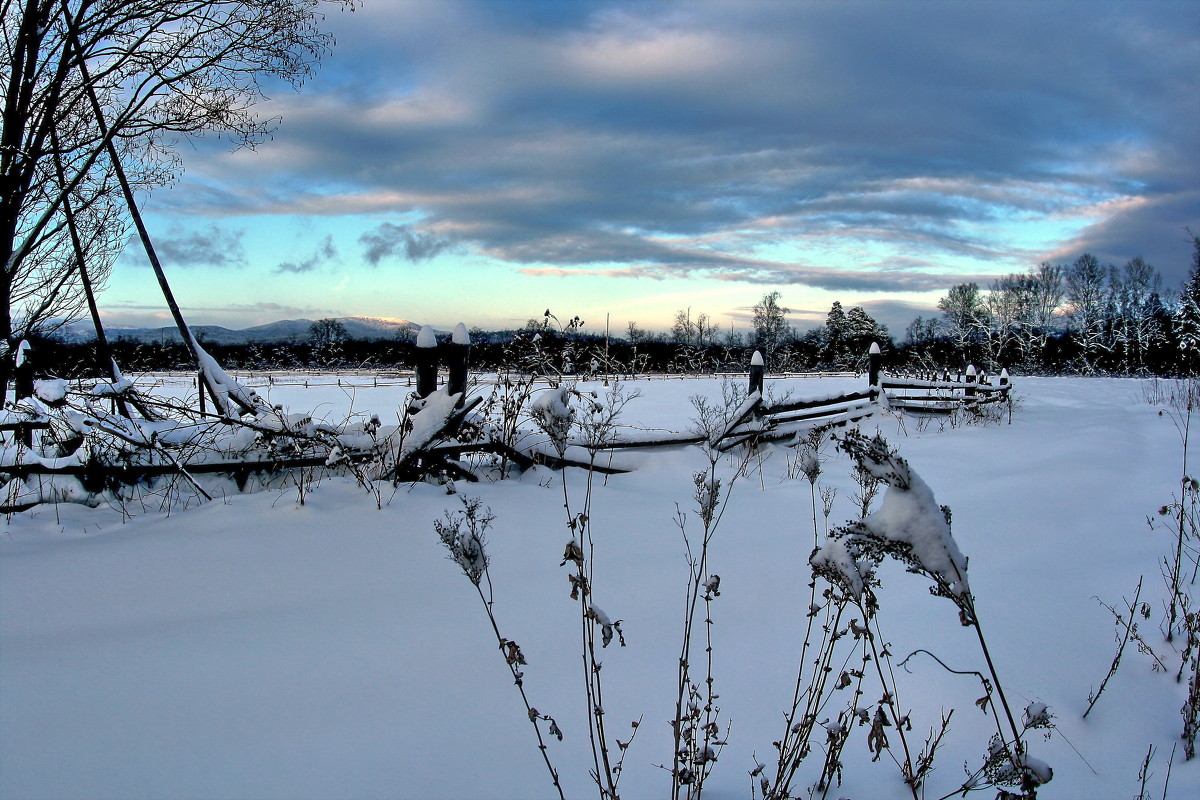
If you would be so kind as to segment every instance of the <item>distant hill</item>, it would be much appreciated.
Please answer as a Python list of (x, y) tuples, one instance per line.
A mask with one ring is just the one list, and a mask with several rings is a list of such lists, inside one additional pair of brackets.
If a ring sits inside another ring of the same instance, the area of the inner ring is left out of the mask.
[[(279, 320), (278, 321), (239, 330), (213, 325), (191, 325), (192, 333), (200, 340), (223, 345), (268, 344), (306, 341), (313, 319)], [(388, 319), (358, 316), (336, 318), (345, 328), (349, 339), (370, 341), (392, 339), (408, 332), (416, 332), (421, 326), (406, 320)], [(107, 338), (131, 340), (146, 343), (181, 343), (182, 338), (175, 326), (149, 328), (106, 328)], [(89, 324), (85, 322), (71, 326), (71, 333), (81, 339), (95, 338)]]

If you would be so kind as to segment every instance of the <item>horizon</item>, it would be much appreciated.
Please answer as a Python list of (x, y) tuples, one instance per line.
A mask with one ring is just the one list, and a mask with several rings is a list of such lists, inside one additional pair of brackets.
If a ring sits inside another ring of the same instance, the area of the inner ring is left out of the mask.
[[(591, 330), (624, 330), (629, 320), (650, 331), (669, 331), (676, 310), (708, 314), (721, 329), (750, 330), (753, 304), (778, 289), (792, 328), (820, 327), (833, 301), (864, 308), (897, 337), (915, 316), (937, 315), (936, 301), (958, 282), (989, 283), (1042, 262), (1067, 263), (1086, 251), (1116, 266), (1143, 255), (1173, 291), (1185, 280), (1191, 255), (1185, 229), (1200, 229), (1200, 5), (1183, 0), (1129, 4), (1102, 2), (921, 3), (517, 2), (370, 0), (352, 13), (330, 10), (325, 26), (339, 41), (299, 92), (276, 86), (257, 111), (283, 121), (258, 148), (234, 152), (214, 137), (183, 144), (183, 175), (145, 198), (142, 209), (188, 322), (238, 330), (286, 318), (401, 317), (436, 327), (516, 328), (549, 307), (562, 319), (580, 315)], [(100, 304), (107, 325), (162, 328), (170, 319), (135, 241), (119, 259)]]

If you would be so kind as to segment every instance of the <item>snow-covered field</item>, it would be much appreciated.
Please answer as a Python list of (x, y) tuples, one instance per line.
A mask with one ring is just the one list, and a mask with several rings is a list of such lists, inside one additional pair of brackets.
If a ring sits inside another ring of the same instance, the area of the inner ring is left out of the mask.
[[(246, 798), (526, 798), (554, 796), (518, 694), (473, 589), (434, 535), (433, 521), (461, 503), (444, 488), (425, 484), (385, 489), (383, 510), (350, 479), (326, 479), (299, 506), (295, 490), (232, 496), (172, 514), (60, 506), (12, 516), (0, 535), (0, 798)], [(1047, 702), (1059, 729), (1047, 740), (1034, 731), (1030, 747), (1056, 770), (1044, 798), (1134, 798), (1146, 749), (1156, 747), (1149, 789), (1160, 797), (1186, 691), (1131, 648), (1092, 714), (1080, 718), (1115, 654), (1114, 620), (1095, 598), (1118, 606), (1142, 577), (1156, 616), (1142, 628), (1153, 646), (1164, 591), (1159, 566), (1173, 541), (1146, 523), (1179, 487), (1182, 441), (1170, 418), (1145, 401), (1139, 380), (1017, 379), (1019, 406), (1011, 424), (946, 428), (881, 416), (874, 423), (949, 507), (993, 655), (1013, 703)], [(792, 692), (807, 608), (812, 525), (808, 482), (786, 477), (789, 450), (769, 448), (734, 488), (710, 554), (710, 571), (721, 575), (721, 596), (713, 603), (716, 692), (731, 733), (704, 793), (711, 798), (750, 798), (754, 760), (772, 764)], [(707, 462), (693, 447), (636, 454), (638, 470), (597, 484), (591, 505), (596, 540), (594, 598), (623, 627), (628, 647), (603, 650), (606, 720), (622, 741), (632, 720), (643, 720), (621, 777), (622, 797), (659, 798), (670, 792), (671, 714), (687, 573), (681, 536), (673, 521), (678, 503), (696, 532), (692, 474)], [(569, 798), (592, 797), (577, 613), (561, 561), (567, 536), (559, 473), (538, 468), (515, 480), (456, 486), (460, 494), (479, 497), (497, 516), (488, 540), (498, 625), (526, 655), (525, 682), (532, 704), (558, 720), (566, 738), (549, 746)], [(956, 709), (926, 795), (947, 796), (980, 763), (992, 728), (976, 706), (979, 683), (917, 655), (896, 677), (919, 746), (944, 709)], [(889, 562), (882, 570), (880, 624), (897, 659), (924, 647), (958, 670), (983, 669), (977, 645), (950, 602), (929, 595), (928, 581)], [(640, 381), (623, 421), (645, 427), (685, 430), (693, 413), (688, 396), (722, 394), (718, 380)], [(274, 387), (269, 398), (297, 410), (396, 409), (405, 388)], [(830, 797), (909, 797), (888, 757), (872, 763), (863, 728), (846, 745), (844, 783)], [(839, 489), (833, 522), (852, 519), (850, 461), (830, 446), (822, 482)], [(1168, 798), (1200, 798), (1200, 764), (1184, 763), (1180, 746), (1171, 769)], [(773, 383), (776, 394), (822, 395), (863, 384), (862, 380), (795, 380)], [(569, 490), (582, 496), (584, 474), (568, 470)], [(810, 758), (811, 782), (822, 758), (819, 748)]]

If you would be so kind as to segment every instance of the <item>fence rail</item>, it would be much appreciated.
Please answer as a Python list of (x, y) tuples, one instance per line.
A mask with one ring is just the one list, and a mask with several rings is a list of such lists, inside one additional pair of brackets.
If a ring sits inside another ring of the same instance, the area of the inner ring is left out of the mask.
[[(940, 380), (886, 376), (882, 371), (882, 357), (877, 344), (869, 352), (868, 387), (861, 391), (788, 402), (768, 403), (763, 394), (765, 374), (761, 355), (756, 352), (747, 375), (749, 382), (747, 398), (731, 413), (728, 422), (710, 437), (672, 433), (655, 438), (647, 437), (611, 443), (605, 449), (665, 447), (706, 442), (710, 447), (723, 451), (742, 445), (781, 441), (794, 438), (820, 426), (845, 426), (873, 416), (883, 405), (895, 411), (923, 414), (947, 414), (988, 404), (1006, 402), (1010, 399), (1011, 381), (1006, 369), (994, 384), (972, 366), (953, 380), (947, 371)], [(839, 378), (856, 373), (837, 373)]]

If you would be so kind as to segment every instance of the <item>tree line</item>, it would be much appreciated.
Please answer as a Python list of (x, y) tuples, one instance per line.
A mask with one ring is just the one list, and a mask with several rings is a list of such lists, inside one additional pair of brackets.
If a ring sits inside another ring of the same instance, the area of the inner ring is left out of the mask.
[[(768, 292), (753, 309), (753, 327), (747, 331), (719, 328), (708, 314), (679, 309), (671, 330), (655, 334), (630, 321), (619, 336), (588, 332), (580, 316), (561, 321), (549, 310), (515, 330), (491, 331), (472, 328), (472, 365), (479, 370), (512, 370), (545, 375), (743, 372), (753, 350), (763, 351), (772, 372), (864, 370), (869, 345), (880, 343), (887, 366), (911, 369), (962, 369), (970, 363), (993, 372), (1003, 368), (1026, 374), (1200, 375), (1200, 237), (1193, 235), (1191, 273), (1178, 294), (1164, 288), (1158, 271), (1138, 257), (1117, 268), (1086, 253), (1067, 265), (1041, 264), (1031, 270), (998, 278), (984, 291), (975, 282), (956, 285), (939, 301), (940, 316), (914, 319), (899, 342), (861, 306), (845, 308), (835, 300), (823, 325), (801, 332), (789, 326), (779, 291)], [(207, 350), (230, 368), (253, 370), (352, 369), (405, 369), (412, 366), (415, 335), (408, 331), (388, 340), (352, 340), (336, 318), (314, 322), (305, 341), (271, 344), (226, 345), (200, 340)], [(184, 370), (193, 367), (192, 353), (183, 343), (149, 344), (120, 338), (109, 344), (113, 357), (129, 371)], [(94, 373), (96, 345), (34, 336), (36, 361), (41, 371), (65, 377), (83, 377)]]
[(1088, 252), (1066, 265), (1043, 263), (1031, 270), (998, 278), (985, 292), (975, 283), (958, 284), (939, 303), (941, 318), (916, 319), (908, 326), (903, 344), (910, 360), (934, 362), (970, 362), (993, 369), (1004, 367), (1028, 372), (1139, 375), (1197, 374), (1200, 334), (1200, 237), (1190, 234), (1193, 253), (1191, 273), (1178, 295), (1163, 286), (1160, 273), (1139, 256), (1120, 266), (1102, 263)]

